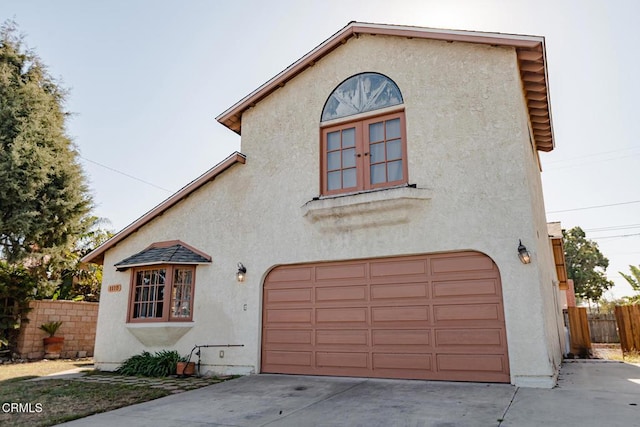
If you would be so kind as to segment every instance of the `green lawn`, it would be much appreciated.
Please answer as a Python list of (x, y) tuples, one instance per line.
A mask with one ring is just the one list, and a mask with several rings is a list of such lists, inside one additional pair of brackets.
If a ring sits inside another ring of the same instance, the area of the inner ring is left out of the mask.
[[(26, 381), (19, 379), (13, 379), (0, 382), (0, 424), (4, 427), (13, 427), (22, 426), (26, 427), (49, 426), (94, 414), (158, 398), (171, 394), (167, 390), (121, 384), (102, 384), (90, 383), (68, 380), (54, 380)], [(11, 403), (18, 403), (23, 405), (21, 409), (27, 413), (11, 413)]]

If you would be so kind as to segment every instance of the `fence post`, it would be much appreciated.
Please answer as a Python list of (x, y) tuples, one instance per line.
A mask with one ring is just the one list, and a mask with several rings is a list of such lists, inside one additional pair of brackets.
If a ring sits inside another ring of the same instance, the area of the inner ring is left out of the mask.
[(618, 324), (621, 347), (623, 352), (626, 353), (632, 351), (640, 351), (640, 305), (629, 305), (627, 306), (616, 306), (615, 309), (616, 320)]
[(587, 316), (586, 308), (582, 307), (568, 307), (569, 325), (570, 331), (571, 351), (574, 355), (587, 356), (592, 347), (591, 343), (589, 327)]

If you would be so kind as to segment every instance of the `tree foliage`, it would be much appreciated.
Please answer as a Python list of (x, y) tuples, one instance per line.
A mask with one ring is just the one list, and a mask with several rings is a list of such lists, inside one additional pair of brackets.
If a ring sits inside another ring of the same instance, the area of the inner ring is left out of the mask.
[(579, 227), (575, 227), (567, 231), (563, 229), (564, 246), (568, 277), (574, 281), (575, 293), (580, 298), (596, 302), (600, 300), (604, 292), (614, 286), (612, 281), (608, 280), (605, 273), (610, 261), (601, 253), (596, 242), (587, 239), (584, 231)]
[(640, 264), (638, 267), (631, 265), (629, 265), (630, 270), (631, 274), (630, 275), (620, 272), (619, 272), (631, 286), (635, 291), (640, 292)]
[[(11, 263), (25, 263), (32, 267), (42, 266), (51, 260), (60, 257), (74, 235), (83, 233), (83, 220), (90, 212), (92, 204), (85, 178), (77, 159), (78, 155), (65, 129), (65, 121), (68, 116), (64, 109), (66, 92), (49, 74), (38, 56), (32, 51), (25, 48), (22, 37), (17, 34), (15, 23), (8, 21), (0, 27), (0, 257)], [(40, 273), (46, 275), (46, 271), (41, 269)]]
[(80, 262), (83, 257), (113, 236), (113, 232), (104, 228), (108, 221), (94, 216), (89, 216), (84, 219), (85, 231), (76, 237), (71, 246), (65, 253), (64, 261), (57, 269), (60, 273), (60, 280), (54, 296), (60, 299), (69, 299), (91, 301), (95, 302), (99, 300), (102, 277), (102, 265)]
[(627, 274), (620, 272), (618, 273), (623, 276), (623, 277), (637, 293), (636, 295), (630, 297), (626, 297), (626, 300), (630, 303), (640, 303), (640, 265), (638, 266), (629, 265), (630, 273), (632, 274)]
[(7, 347), (14, 351), (21, 323), (27, 320), (26, 316), (29, 311), (29, 300), (32, 298), (37, 286), (37, 282), (33, 275), (23, 266), (12, 265), (4, 261), (0, 260), (0, 349)]

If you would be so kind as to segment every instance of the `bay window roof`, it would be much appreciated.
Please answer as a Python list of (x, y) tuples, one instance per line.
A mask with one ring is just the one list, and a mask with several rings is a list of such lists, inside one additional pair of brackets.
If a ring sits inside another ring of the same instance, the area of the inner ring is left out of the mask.
[(115, 264), (118, 270), (124, 270), (132, 267), (162, 264), (182, 265), (206, 264), (211, 262), (210, 256), (180, 241), (176, 240), (177, 241), (159, 242), (153, 244), (142, 251), (130, 256)]

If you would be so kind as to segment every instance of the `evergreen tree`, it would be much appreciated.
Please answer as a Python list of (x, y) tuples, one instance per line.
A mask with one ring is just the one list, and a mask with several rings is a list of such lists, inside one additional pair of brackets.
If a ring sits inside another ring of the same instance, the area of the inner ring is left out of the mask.
[(17, 34), (16, 23), (7, 20), (0, 28), (0, 257), (10, 263), (20, 263), (39, 273), (42, 278), (52, 276), (46, 269), (51, 261), (61, 257), (75, 235), (84, 233), (84, 219), (90, 212), (92, 204), (84, 174), (78, 161), (78, 154), (70, 138), (66, 135), (65, 124), (68, 114), (64, 108), (66, 91), (52, 78), (38, 56), (23, 45), (23, 37)]

